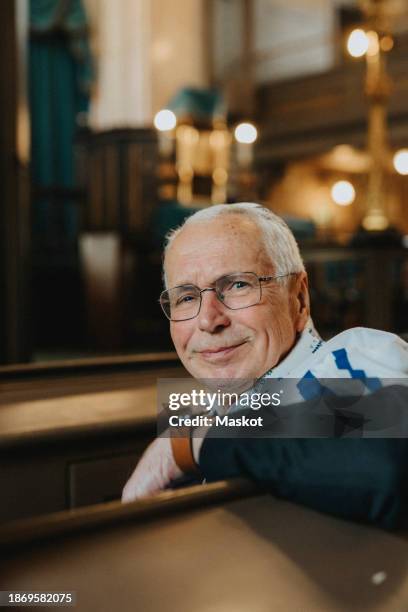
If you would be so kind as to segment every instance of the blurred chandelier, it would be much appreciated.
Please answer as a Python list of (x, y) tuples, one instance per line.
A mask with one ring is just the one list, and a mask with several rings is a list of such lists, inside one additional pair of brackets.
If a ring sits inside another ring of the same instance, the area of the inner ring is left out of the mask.
[(175, 199), (181, 204), (188, 206), (199, 206), (226, 202), (231, 194), (235, 200), (235, 192), (239, 192), (240, 199), (250, 199), (255, 185), (255, 177), (252, 170), (254, 144), (258, 136), (256, 126), (246, 120), (235, 126), (227, 124), (225, 103), (222, 95), (217, 89), (201, 89), (189, 87), (178, 90), (169, 103), (169, 107), (158, 112), (153, 120), (158, 136), (159, 162), (159, 177), (163, 180), (158, 195), (163, 199)]
[(392, 26), (396, 19), (406, 14), (408, 10), (407, 0), (360, 0), (359, 4), (366, 18), (366, 46), (357, 36), (357, 41), (363, 51), (354, 57), (366, 55), (366, 76), (365, 89), (368, 101), (368, 138), (367, 147), (371, 162), (369, 167), (366, 208), (365, 215), (362, 222), (364, 229), (371, 231), (379, 231), (386, 230), (390, 224), (385, 211), (386, 179), (391, 163), (391, 155), (388, 144), (387, 133), (387, 108), (392, 89), (391, 80), (387, 73), (386, 64), (386, 53), (391, 50), (393, 45), (392, 32)]

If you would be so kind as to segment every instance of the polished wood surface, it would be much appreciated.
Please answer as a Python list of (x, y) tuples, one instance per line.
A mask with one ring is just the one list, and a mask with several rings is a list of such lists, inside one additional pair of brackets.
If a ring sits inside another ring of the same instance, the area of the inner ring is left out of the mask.
[[(331, 518), (276, 499), (268, 495), (259, 495), (243, 499), (228, 500), (198, 508), (194, 501), (189, 508), (186, 497), (178, 512), (169, 512), (169, 499), (181, 493), (162, 493), (153, 500), (124, 505), (122, 518), (118, 508), (116, 523), (51, 537), (45, 541), (23, 545), (6, 551), (7, 561), (3, 566), (1, 588), (77, 592), (77, 608), (78, 612), (119, 610), (168, 611), (220, 611), (283, 612), (303, 610), (316, 612), (405, 611), (408, 598), (408, 541), (404, 535), (387, 533), (373, 528)], [(143, 505), (145, 511), (149, 503), (167, 505), (165, 513), (136, 518)], [(130, 520), (132, 509), (135, 513), (135, 521)]]
[(190, 511), (195, 508), (258, 494), (259, 486), (249, 480), (236, 478), (226, 481), (222, 481), (202, 486), (202, 483), (166, 491), (157, 495), (131, 503), (122, 504), (120, 501), (83, 507), (66, 511), (52, 513), (33, 518), (11, 521), (4, 525), (0, 526), (0, 546), (10, 549), (30, 543), (38, 543), (56, 536), (64, 536), (111, 524), (115, 524), (129, 520), (133, 523), (138, 522), (145, 524), (146, 520), (186, 510)]
[(109, 368), (121, 366), (131, 366), (135, 368), (146, 368), (147, 364), (151, 364), (153, 367), (157, 364), (170, 363), (178, 363), (179, 359), (176, 352), (171, 351), (169, 352), (160, 352), (122, 355), (102, 356), (86, 358), (64, 359), (56, 361), (47, 361), (27, 363), (17, 363), (5, 366), (0, 366), (0, 375), (1, 379), (13, 376), (23, 376), (29, 374), (46, 374), (64, 371), (86, 372), (87, 370)]
[[(56, 438), (80, 432), (94, 432), (101, 429), (141, 425), (154, 422), (157, 414), (156, 382), (158, 378), (185, 376), (185, 371), (174, 358), (149, 359), (148, 355), (142, 359), (130, 358), (107, 362), (108, 368), (103, 368), (102, 359), (92, 360), (82, 365), (77, 363), (53, 365), (51, 374), (44, 366), (19, 368), (2, 368), (2, 373), (9, 374), (0, 384), (0, 447), (33, 439)], [(9, 375), (26, 372), (27, 376), (16, 378)], [(67, 373), (72, 364), (73, 373)], [(130, 365), (130, 369), (122, 368)], [(35, 372), (36, 376), (28, 376)], [(91, 370), (94, 365), (97, 369)]]

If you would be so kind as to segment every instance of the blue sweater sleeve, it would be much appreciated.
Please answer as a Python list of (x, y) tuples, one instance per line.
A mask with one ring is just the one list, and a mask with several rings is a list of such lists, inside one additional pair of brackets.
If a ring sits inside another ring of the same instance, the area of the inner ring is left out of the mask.
[[(309, 438), (298, 439), (278, 438), (221, 438), (219, 430), (216, 437), (206, 436), (200, 450), (199, 463), (201, 470), (208, 482), (240, 476), (255, 480), (274, 495), (338, 517), (371, 523), (391, 530), (403, 525), (408, 517), (408, 440), (404, 438)], [(407, 391), (394, 387), (385, 392), (387, 399), (408, 410)], [(384, 391), (380, 400), (384, 402)]]

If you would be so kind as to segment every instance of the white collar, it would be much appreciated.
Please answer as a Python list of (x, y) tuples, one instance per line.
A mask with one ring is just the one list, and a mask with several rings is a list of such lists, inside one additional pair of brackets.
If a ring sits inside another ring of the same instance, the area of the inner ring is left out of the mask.
[(285, 358), (274, 367), (264, 374), (263, 378), (279, 378), (290, 377), (296, 368), (304, 364), (306, 370), (311, 357), (321, 348), (324, 343), (314, 326), (312, 319), (310, 317), (296, 344)]

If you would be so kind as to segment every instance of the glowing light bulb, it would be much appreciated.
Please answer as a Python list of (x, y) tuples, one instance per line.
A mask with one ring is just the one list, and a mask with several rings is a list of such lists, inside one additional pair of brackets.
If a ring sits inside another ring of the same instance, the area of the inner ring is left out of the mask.
[(367, 34), (368, 44), (367, 55), (371, 56), (372, 57), (378, 55), (378, 54), (380, 50), (380, 45), (379, 38), (377, 32), (373, 31), (369, 31)]
[(380, 41), (380, 45), (381, 49), (385, 52), (387, 52), (391, 51), (394, 46), (394, 42), (393, 38), (389, 35), (387, 35), (382, 37)]
[(401, 149), (394, 154), (393, 160), (393, 164), (395, 169), (399, 174), (404, 175), (408, 175), (408, 149)]
[(367, 51), (369, 47), (369, 39), (366, 33), (361, 29), (354, 29), (350, 34), (348, 38), (347, 45), (347, 49), (350, 55), (357, 58), (363, 56)]
[(246, 122), (244, 123), (240, 123), (235, 129), (234, 133), (236, 140), (240, 143), (247, 144), (251, 144), (255, 142), (257, 138), (257, 130), (255, 126), (250, 123)]
[(335, 183), (332, 187), (331, 192), (331, 196), (334, 202), (339, 205), (344, 206), (350, 205), (354, 201), (355, 197), (355, 190), (352, 184), (348, 181), (343, 180)]
[(167, 109), (163, 109), (156, 114), (154, 118), (154, 125), (158, 131), (165, 131), (172, 130), (176, 125), (177, 120), (175, 115), (172, 111)]

